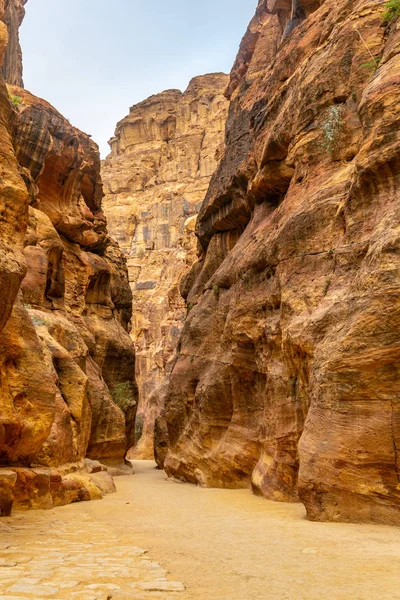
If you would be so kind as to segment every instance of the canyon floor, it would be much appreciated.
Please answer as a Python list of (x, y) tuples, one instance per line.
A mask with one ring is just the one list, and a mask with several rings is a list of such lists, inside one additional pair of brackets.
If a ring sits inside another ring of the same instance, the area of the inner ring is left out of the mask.
[(44, 598), (86, 600), (152, 599), (209, 600), (339, 600), (400, 599), (400, 529), (381, 526), (307, 522), (302, 504), (278, 504), (251, 495), (248, 490), (204, 489), (171, 481), (149, 461), (134, 461), (136, 476), (117, 478), (117, 492), (99, 501), (76, 504), (49, 511), (31, 511), (0, 520), (0, 599), (19, 600)]

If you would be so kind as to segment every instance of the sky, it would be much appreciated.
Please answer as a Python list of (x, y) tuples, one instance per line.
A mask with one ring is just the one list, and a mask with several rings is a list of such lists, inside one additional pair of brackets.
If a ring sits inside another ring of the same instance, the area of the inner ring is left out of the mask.
[(74, 125), (92, 136), (99, 145), (104, 158), (109, 152), (108, 140), (112, 137), (117, 122), (127, 115), (130, 107), (151, 95), (172, 88), (184, 90), (192, 77), (212, 72), (229, 72), (248, 24), (255, 11), (257, 0), (30, 0), (26, 6), (26, 16), (20, 31), (24, 68), (24, 82), (26, 89), (50, 102)]

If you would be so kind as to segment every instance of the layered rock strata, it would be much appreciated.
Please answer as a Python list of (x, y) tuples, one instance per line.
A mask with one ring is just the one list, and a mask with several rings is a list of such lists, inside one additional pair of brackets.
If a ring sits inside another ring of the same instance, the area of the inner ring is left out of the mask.
[(200, 211), (196, 231), (202, 251), (181, 288), (190, 309), (179, 344), (180, 351), (170, 379), (165, 410), (156, 427), (157, 453), (168, 474), (204, 486), (248, 487), (272, 500), (303, 502), (312, 520), (346, 520), (400, 523), (400, 412), (399, 389), (400, 276), (399, 211), (400, 136), (399, 131), (400, 22), (383, 22), (383, 3), (369, 0), (327, 0), (321, 2), (262, 1), (244, 39), (228, 85), (230, 103), (225, 152)]
[(23, 87), (22, 70), (22, 53), (19, 40), (19, 28), (25, 16), (25, 6), (28, 0), (5, 0), (4, 5), (4, 13), (3, 20), (7, 27), (8, 33), (8, 41), (2, 68), (4, 79), (11, 84)]
[(135, 342), (137, 355), (136, 374), (139, 390), (139, 418), (143, 420), (143, 434), (134, 453), (136, 458), (152, 458), (154, 421), (162, 407), (168, 377), (172, 367), (179, 336), (186, 313), (185, 304), (179, 292), (180, 281), (196, 257), (195, 220), (221, 153), (228, 103), (222, 94), (228, 82), (228, 76), (218, 73), (193, 78), (185, 92), (170, 90), (154, 96), (132, 107), (129, 115), (117, 125), (115, 136), (110, 142), (112, 152), (102, 166), (102, 173), (106, 194), (104, 201), (110, 232), (118, 242), (127, 259), (134, 304), (132, 336)]
[[(7, 85), (0, 81), (1, 179), (0, 186), (0, 516), (9, 513), (12, 505), (22, 508), (46, 508), (75, 501), (101, 497), (103, 493), (115, 489), (106, 468), (84, 457), (121, 462), (128, 447), (132, 444), (137, 397), (134, 375), (134, 348), (129, 335), (132, 299), (124, 260), (118, 247), (108, 236), (106, 221), (101, 207), (102, 189), (98, 148), (87, 135), (76, 129), (46, 102), (17, 87)], [(7, 40), (7, 27), (0, 23), (0, 57), (4, 56)], [(4, 3), (0, 4), (0, 16), (4, 16)]]

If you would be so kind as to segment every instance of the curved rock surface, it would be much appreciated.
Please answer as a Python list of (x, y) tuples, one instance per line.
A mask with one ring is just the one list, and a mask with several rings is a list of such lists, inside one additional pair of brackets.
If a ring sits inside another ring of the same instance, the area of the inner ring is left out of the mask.
[(186, 313), (185, 304), (179, 292), (180, 281), (196, 258), (194, 229), (196, 217), (221, 154), (228, 103), (222, 94), (228, 82), (228, 75), (218, 73), (193, 78), (184, 94), (178, 90), (169, 90), (154, 96), (132, 107), (129, 115), (117, 125), (115, 136), (110, 142), (112, 154), (103, 162), (102, 173), (106, 193), (104, 204), (111, 234), (118, 242), (127, 259), (134, 306), (132, 336), (135, 342), (137, 355), (136, 375), (139, 389), (139, 419), (143, 420), (143, 434), (134, 452), (136, 458), (153, 458), (153, 437), (154, 421), (162, 409), (167, 382), (174, 360), (178, 339)]
[(231, 99), (226, 138), (226, 151), (212, 181), (198, 218), (197, 231), (202, 250), (182, 288), (190, 310), (181, 336), (179, 356), (171, 375), (164, 414), (157, 422), (156, 437), (162, 461), (169, 475), (206, 486), (251, 486), (255, 492), (278, 501), (304, 501), (309, 518), (316, 520), (349, 520), (400, 523), (399, 291), (399, 190), (400, 144), (399, 131), (400, 21), (383, 22), (383, 3), (366, 0), (296, 1), (291, 12), (290, 1), (262, 2), (241, 46), (228, 89)]
[[(105, 491), (114, 489), (110, 477), (99, 463), (88, 461), (85, 457), (122, 462), (127, 449), (132, 445), (137, 398), (134, 347), (129, 335), (132, 307), (132, 301), (125, 261), (117, 245), (108, 236), (106, 220), (102, 211), (102, 189), (98, 148), (87, 135), (76, 129), (50, 105), (21, 88), (5, 84), (0, 81), (0, 152), (1, 156), (0, 203), (0, 516), (9, 513), (13, 502), (21, 508), (46, 508), (75, 501), (101, 497)], [(4, 57), (7, 41), (7, 27), (0, 22), (0, 56)], [(0, 3), (0, 18), (4, 18), (4, 3)], [(14, 2), (14, 8), (18, 9), (22, 3)]]

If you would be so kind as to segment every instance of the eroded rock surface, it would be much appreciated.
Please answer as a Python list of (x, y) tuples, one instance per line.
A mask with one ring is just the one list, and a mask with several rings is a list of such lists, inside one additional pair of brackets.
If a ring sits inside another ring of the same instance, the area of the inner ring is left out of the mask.
[(254, 491), (275, 500), (304, 502), (310, 519), (376, 521), (400, 524), (399, 291), (399, 185), (400, 145), (399, 130), (400, 22), (383, 23), (381, 2), (338, 0), (291, 2), (259, 2), (257, 13), (242, 44), (228, 90), (231, 97), (224, 157), (212, 180), (198, 218), (197, 233), (203, 250), (182, 287), (190, 310), (181, 336), (179, 357), (172, 372), (164, 414), (156, 426), (162, 464), (166, 443), (169, 447), (164, 465), (168, 474), (203, 485), (233, 487), (252, 485)]
[[(89, 137), (76, 129), (49, 104), (19, 87), (7, 86), (0, 80), (0, 158), (1, 162), (0, 199), (0, 515), (10, 513), (12, 502), (22, 508), (46, 508), (75, 501), (101, 497), (104, 491), (114, 489), (106, 474), (92, 476), (84, 460), (86, 456), (120, 462), (132, 443), (137, 399), (134, 371), (134, 347), (129, 335), (131, 315), (131, 296), (125, 261), (118, 247), (108, 236), (106, 220), (101, 207), (102, 189), (98, 148)], [(13, 31), (2, 22), (0, 26), (0, 58), (4, 57), (8, 38), (13, 41)], [(6, 20), (23, 6), (21, 2), (0, 3), (0, 18)]]
[(196, 258), (194, 229), (197, 213), (205, 196), (211, 176), (221, 155), (228, 104), (223, 95), (229, 77), (219, 73), (194, 78), (185, 92), (170, 90), (154, 96), (131, 108), (130, 114), (117, 125), (115, 137), (110, 141), (111, 153), (103, 165), (102, 172), (106, 193), (104, 204), (111, 234), (118, 242), (127, 259), (134, 306), (132, 334), (136, 346), (137, 356), (136, 376), (139, 388), (139, 418), (143, 420), (143, 434), (133, 455), (139, 458), (153, 458), (153, 423), (163, 406), (166, 384), (174, 359), (179, 336), (187, 310), (178, 289), (181, 279)]
[(3, 64), (3, 75), (7, 83), (23, 87), (22, 70), (22, 54), (19, 39), (19, 28), (25, 16), (25, 6), (28, 0), (3, 0), (4, 6), (4, 15), (3, 19), (8, 29), (8, 41)]

